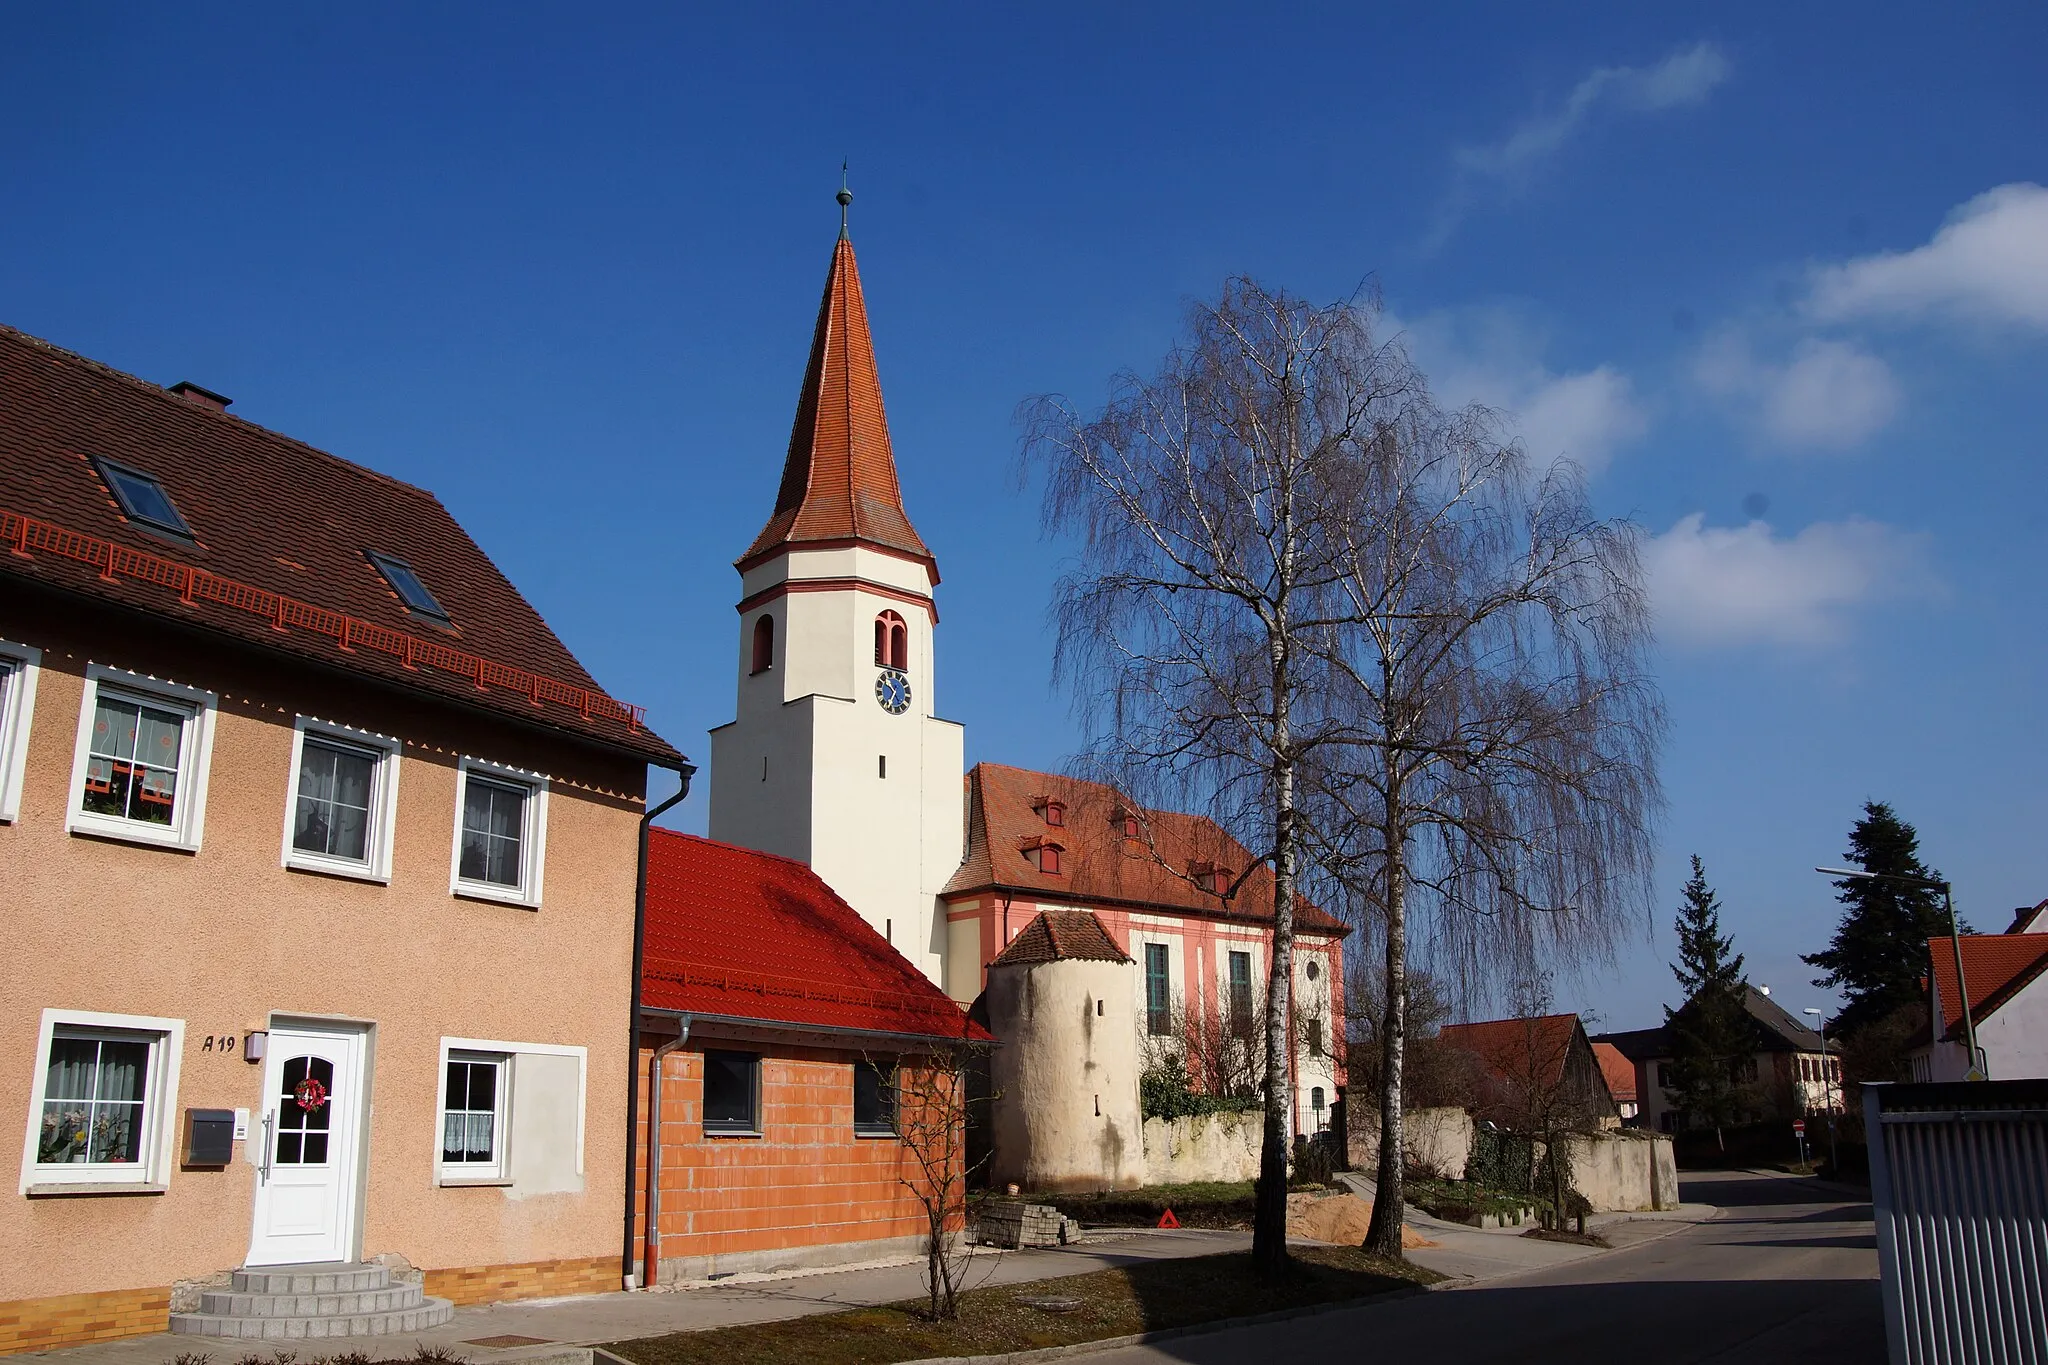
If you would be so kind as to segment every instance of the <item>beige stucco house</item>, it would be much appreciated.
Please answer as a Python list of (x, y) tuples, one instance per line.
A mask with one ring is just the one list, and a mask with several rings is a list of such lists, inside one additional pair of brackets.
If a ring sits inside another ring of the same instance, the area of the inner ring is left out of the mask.
[(681, 769), (682, 757), (601, 689), (433, 496), (229, 415), (225, 399), (185, 384), (168, 391), (8, 329), (0, 332), (0, 905), (6, 916), (10, 968), (0, 976), (0, 1166), (15, 1183), (0, 1198), (0, 1353), (173, 1327), (250, 1335), (248, 1319), (283, 1310), (264, 1267), (314, 1262), (400, 1330), (446, 1315), (445, 1303), (619, 1285), (637, 845), (649, 764)]

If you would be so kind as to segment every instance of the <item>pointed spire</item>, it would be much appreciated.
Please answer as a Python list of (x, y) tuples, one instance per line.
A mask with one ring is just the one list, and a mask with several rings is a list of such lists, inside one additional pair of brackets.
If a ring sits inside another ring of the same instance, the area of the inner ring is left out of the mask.
[(781, 549), (816, 542), (860, 542), (926, 563), (936, 573), (931, 554), (910, 523), (903, 506), (856, 261), (845, 223), (851, 192), (842, 186), (837, 197), (842, 211), (841, 234), (834, 248), (773, 516), (738, 562), (742, 570)]
[(843, 241), (850, 240), (848, 220), (849, 210), (853, 197), (847, 183), (848, 162), (842, 161), (842, 183), (835, 200), (840, 204), (841, 216), (839, 239)]

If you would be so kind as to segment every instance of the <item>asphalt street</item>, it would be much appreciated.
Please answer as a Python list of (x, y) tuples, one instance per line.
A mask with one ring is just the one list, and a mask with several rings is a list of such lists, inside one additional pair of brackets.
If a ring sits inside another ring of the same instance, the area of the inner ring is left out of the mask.
[(1881, 1365), (1885, 1353), (1870, 1205), (1827, 1186), (1790, 1177), (1713, 1173), (1682, 1179), (1682, 1198), (1720, 1207), (1720, 1215), (1652, 1241), (1579, 1261), (1410, 1298), (1257, 1327), (1179, 1339), (1089, 1357), (1102, 1365), (1178, 1362), (1427, 1360), (1445, 1365), (1565, 1365), (1616, 1358), (1644, 1359), (1663, 1365), (1849, 1365)]

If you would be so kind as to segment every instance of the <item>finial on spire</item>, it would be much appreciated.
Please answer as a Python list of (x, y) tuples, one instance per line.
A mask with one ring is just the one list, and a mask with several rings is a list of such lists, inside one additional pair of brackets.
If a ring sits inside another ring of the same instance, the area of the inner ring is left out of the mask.
[(851, 191), (847, 186), (847, 175), (848, 163), (843, 159), (842, 166), (842, 184), (836, 196), (837, 201), (841, 208), (841, 220), (840, 239), (845, 240), (849, 238), (848, 221), (848, 210), (853, 198)]

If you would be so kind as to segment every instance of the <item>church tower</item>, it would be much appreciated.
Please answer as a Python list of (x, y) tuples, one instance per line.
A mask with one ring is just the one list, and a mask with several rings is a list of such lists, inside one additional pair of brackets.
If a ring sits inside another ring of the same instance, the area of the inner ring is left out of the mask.
[(962, 862), (964, 732), (934, 715), (935, 561), (904, 511), (846, 212), (852, 195), (841, 188), (841, 216), (773, 514), (736, 565), (741, 577), (736, 719), (712, 731), (710, 837), (804, 861), (926, 976), (943, 983), (946, 934), (937, 894)]

